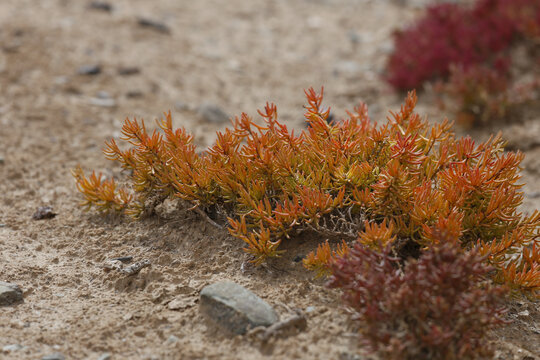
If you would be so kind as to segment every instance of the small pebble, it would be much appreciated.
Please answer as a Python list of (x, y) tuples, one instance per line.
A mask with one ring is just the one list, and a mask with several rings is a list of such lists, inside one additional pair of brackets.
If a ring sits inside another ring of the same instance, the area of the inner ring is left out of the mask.
[(105, 91), (98, 91), (96, 95), (97, 98), (102, 99), (110, 99), (111, 97), (109, 93)]
[(182, 111), (189, 110), (189, 105), (186, 103), (181, 101), (177, 101), (174, 106), (176, 111)]
[(229, 116), (218, 106), (214, 104), (208, 103), (204, 103), (197, 108), (197, 113), (204, 121), (216, 124), (220, 124), (225, 123), (229, 121)]
[(101, 67), (100, 65), (92, 64), (90, 65), (84, 65), (79, 67), (77, 71), (78, 74), (81, 75), (97, 75), (101, 73)]
[(88, 6), (88, 8), (96, 10), (98, 10), (106, 12), (111, 12), (113, 9), (112, 5), (106, 2), (102, 1), (92, 1)]
[(129, 98), (140, 98), (144, 96), (143, 92), (139, 90), (130, 90), (126, 93), (126, 97)]
[(5, 161), (3, 156), (0, 156), (0, 165), (4, 164)]
[(354, 61), (348, 60), (343, 60), (336, 62), (334, 65), (333, 74), (336, 75), (354, 75), (358, 74), (361, 70), (360, 64)]
[(66, 76), (57, 76), (59, 77), (55, 77), (54, 82), (57, 85), (65, 85), (69, 82), (69, 78)]
[(121, 261), (112, 259), (113, 260), (108, 260), (100, 267), (104, 268), (102, 269), (107, 272), (112, 270), (121, 271), (123, 267), (123, 265)]
[(23, 348), (20, 344), (10, 344), (12, 345), (7, 345), (2, 348), (2, 351), (5, 352), (10, 352), (17, 351)]
[(65, 358), (63, 354), (59, 353), (52, 353), (54, 354), (47, 355), (42, 357), (41, 360), (65, 360)]
[(93, 97), (95, 98), (90, 98), (88, 102), (91, 106), (92, 105), (100, 107), (114, 107), (116, 106), (116, 102), (114, 99), (110, 98), (105, 98)]
[(378, 50), (383, 54), (387, 55), (393, 52), (395, 48), (395, 45), (393, 41), (391, 40), (390, 40), (382, 42), (378, 47)]
[(122, 76), (128, 76), (138, 74), (140, 73), (140, 69), (137, 67), (133, 67), (133, 66), (131, 67), (120, 67), (118, 70), (118, 74)]
[(52, 207), (48, 206), (42, 206), (37, 209), (35, 213), (33, 214), (32, 219), (37, 220), (48, 219), (52, 219), (58, 214), (54, 213), (54, 212)]
[(107, 353), (105, 353), (101, 355), (98, 359), (99, 360), (111, 360), (112, 356), (111, 358), (111, 354)]
[(351, 43), (356, 44), (357, 44), (361, 43), (362, 39), (360, 34), (358, 32), (354, 31), (349, 31), (347, 34), (348, 37)]
[(126, 274), (131, 276), (139, 273), (141, 269), (151, 266), (151, 262), (147, 259), (143, 260), (135, 263), (122, 269), (121, 271)]
[(137, 22), (139, 26), (151, 29), (155, 31), (167, 34), (171, 33), (170, 32), (170, 30), (168, 26), (161, 22), (156, 21), (151, 19), (141, 17), (137, 19)]
[(166, 343), (169, 344), (173, 344), (179, 341), (180, 339), (174, 335), (170, 335), (167, 340)]
[(133, 256), (125, 256), (121, 257), (117, 257), (110, 260), (116, 261), (115, 260), (125, 263), (130, 262), (133, 258)]

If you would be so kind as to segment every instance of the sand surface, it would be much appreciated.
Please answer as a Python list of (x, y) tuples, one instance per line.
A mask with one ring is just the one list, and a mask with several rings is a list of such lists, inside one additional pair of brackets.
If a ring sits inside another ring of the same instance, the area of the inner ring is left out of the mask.
[[(194, 213), (163, 206), (157, 216), (138, 222), (83, 212), (70, 170), (79, 164), (86, 170), (96, 169), (110, 176), (122, 176), (119, 167), (105, 160), (100, 151), (105, 140), (119, 137), (121, 124), (126, 117), (144, 118), (150, 124), (165, 111), (172, 110), (175, 126), (185, 126), (194, 136), (201, 149), (213, 142), (215, 131), (224, 129), (229, 123), (209, 123), (200, 120), (196, 110), (203, 104), (215, 104), (232, 117), (243, 111), (253, 115), (268, 101), (277, 103), (280, 119), (293, 129), (303, 129), (304, 88), (325, 86), (326, 101), (338, 119), (362, 100), (370, 105), (371, 118), (383, 122), (389, 109), (397, 110), (402, 99), (380, 80), (386, 57), (392, 48), (391, 33), (416, 17), (426, 1), (308, 0), (257, 1), (253, 0), (210, 1), (140, 0), (111, 0), (112, 12), (89, 9), (87, 0), (1, 0), (0, 9), (0, 224), (0, 280), (18, 284), (25, 291), (23, 304), (0, 308), (0, 359), (36, 359), (57, 352), (69, 359), (97, 359), (108, 352), (115, 359), (362, 359), (354, 323), (350, 323), (336, 291), (329, 290), (292, 259), (313, 249), (317, 244), (308, 235), (284, 245), (288, 252), (280, 259), (257, 268), (245, 265), (249, 257), (242, 252), (243, 244)], [(230, 337), (215, 329), (198, 311), (198, 292), (206, 285), (225, 278), (242, 284), (270, 303), (286, 319), (295, 308), (306, 312), (308, 329), (300, 334), (264, 342), (252, 337)], [(540, 332), (538, 304), (523, 300), (512, 304), (513, 324), (493, 335), (499, 359), (531, 359), (540, 355)], [(540, 112), (531, 111), (525, 124), (478, 131), (475, 136), (483, 139), (489, 132), (502, 130), (516, 149), (524, 145), (525, 212), (540, 207)], [(131, 255), (134, 261), (149, 260), (151, 265), (132, 278), (101, 268), (107, 259)], [(438, 122), (446, 115), (435, 107), (430, 94), (420, 94), (419, 112)], [(58, 216), (47, 220), (31, 220), (36, 208), (51, 205)], [(138, 25), (140, 17), (165, 24), (169, 32)], [(78, 75), (79, 67), (99, 64), (100, 75)], [(138, 74), (120, 74), (129, 67), (139, 69)], [(17, 344), (22, 348), (14, 351), (4, 347)], [(170, 310), (172, 300), (179, 308)]]

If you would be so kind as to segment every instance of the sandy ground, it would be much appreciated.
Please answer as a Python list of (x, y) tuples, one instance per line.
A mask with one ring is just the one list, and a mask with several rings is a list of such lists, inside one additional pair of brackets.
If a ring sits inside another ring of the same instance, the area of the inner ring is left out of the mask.
[[(162, 207), (160, 215), (137, 223), (122, 218), (106, 218), (82, 211), (70, 171), (80, 163), (85, 170), (98, 169), (108, 175), (119, 175), (119, 168), (104, 159), (100, 150), (104, 141), (117, 136), (125, 116), (152, 120), (171, 109), (176, 126), (184, 126), (196, 135), (196, 143), (203, 148), (213, 141), (215, 131), (229, 125), (202, 122), (195, 111), (203, 103), (214, 103), (232, 116), (244, 111), (254, 115), (268, 100), (277, 103), (281, 120), (292, 128), (301, 129), (305, 88), (325, 86), (326, 104), (332, 106), (337, 119), (362, 100), (369, 104), (372, 117), (384, 121), (387, 109), (396, 109), (403, 96), (394, 94), (379, 78), (392, 45), (390, 34), (419, 14), (423, 1), (312, 0), (238, 1), (111, 0), (113, 12), (90, 10), (84, 0), (1, 0), (0, 9), (0, 280), (16, 283), (24, 290), (24, 303), (0, 309), (0, 359), (37, 359), (57, 351), (69, 359), (97, 359), (108, 352), (112, 359), (360, 359), (361, 350), (346, 311), (339, 304), (339, 293), (327, 289), (292, 259), (316, 246), (307, 235), (285, 246), (285, 257), (259, 268), (241, 267), (248, 258), (241, 250), (243, 244), (191, 213)], [(308, 328), (304, 333), (263, 343), (251, 337), (229, 337), (216, 330), (198, 313), (198, 293), (203, 286), (222, 279), (237, 281), (268, 301), (285, 319), (295, 307), (307, 312)], [(491, 336), (496, 341), (497, 359), (540, 359), (540, 333), (538, 303), (521, 300), (512, 304), (513, 324)], [(540, 207), (540, 124), (539, 112), (532, 112), (525, 124), (502, 129), (514, 148), (522, 148), (528, 156), (524, 164), (525, 212)], [(132, 255), (135, 261), (149, 259), (152, 266), (129, 278), (100, 268), (107, 259)], [(444, 117), (426, 94), (421, 96), (420, 110), (436, 122)], [(53, 219), (37, 221), (31, 219), (35, 209), (50, 204), (58, 215)], [(166, 24), (169, 33), (138, 25), (139, 17)], [(101, 65), (100, 75), (77, 75), (81, 65)], [(119, 74), (127, 67), (137, 67), (141, 72), (129, 75)], [(6, 345), (21, 344), (20, 350), (2, 350)], [(168, 304), (174, 299), (181, 309), (170, 310)], [(496, 128), (476, 133), (480, 139)]]

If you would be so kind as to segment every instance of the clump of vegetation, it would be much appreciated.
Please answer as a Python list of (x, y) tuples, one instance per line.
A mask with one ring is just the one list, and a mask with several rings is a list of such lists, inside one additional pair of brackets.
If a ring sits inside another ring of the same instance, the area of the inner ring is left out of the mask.
[[(84, 204), (104, 212), (121, 212), (137, 217), (152, 211), (153, 207), (167, 198), (179, 198), (188, 202), (211, 222), (218, 225), (228, 223), (229, 232), (246, 243), (245, 251), (253, 255), (253, 262), (259, 264), (268, 258), (279, 256), (281, 242), (302, 231), (310, 230), (320, 234), (320, 239), (358, 240), (362, 245), (381, 250), (379, 243), (390, 246), (398, 256), (418, 255), (422, 249), (433, 247), (441, 242), (438, 232), (443, 231), (458, 239), (463, 248), (477, 247), (488, 263), (497, 268), (493, 279), (509, 284), (512, 288), (535, 294), (540, 290), (539, 241), (540, 211), (524, 217), (518, 210), (523, 198), (519, 182), (519, 166), (524, 154), (504, 151), (504, 143), (499, 135), (477, 145), (469, 138), (455, 138), (448, 120), (432, 126), (415, 113), (416, 95), (412, 91), (398, 113), (392, 113), (387, 123), (380, 125), (368, 118), (367, 106), (361, 105), (344, 120), (328, 124), (329, 109), (322, 107), (323, 95), (311, 89), (306, 92), (308, 104), (305, 115), (309, 128), (296, 136), (279, 122), (275, 105), (269, 103), (260, 114), (266, 125), (258, 125), (245, 113), (233, 121), (233, 128), (217, 133), (216, 143), (201, 154), (196, 152), (192, 137), (183, 129), (173, 130), (170, 114), (158, 123), (161, 129), (148, 132), (143, 122), (127, 119), (122, 129), (123, 139), (129, 146), (123, 151), (113, 139), (106, 144), (105, 156), (118, 162), (128, 172), (129, 186), (118, 187), (114, 181), (94, 172), (87, 178), (80, 168), (74, 171), (78, 188), (85, 198)], [(308, 256), (303, 264), (322, 273), (327, 271), (335, 253), (328, 243), (322, 243), (319, 251)], [(349, 249), (345, 241), (337, 251), (337, 255), (345, 254)]]
[(403, 90), (421, 87), (425, 81), (448, 76), (452, 65), (466, 68), (479, 64), (492, 63), (498, 71), (505, 70), (500, 60), (503, 53), (517, 39), (525, 37), (534, 38), (540, 36), (540, 4), (534, 0), (478, 0), (472, 8), (453, 3), (438, 4), (428, 8), (426, 14), (410, 27), (395, 34), (395, 49), (388, 62), (388, 82), (398, 89)]
[(485, 123), (494, 118), (502, 118), (508, 114), (509, 110), (514, 104), (510, 102), (509, 81), (509, 77), (490, 67), (471, 67), (467, 69), (456, 67), (452, 68), (448, 83), (444, 87), (443, 92), (447, 93), (457, 103), (458, 113), (457, 122), (471, 128), (476, 122)]
[(442, 234), (438, 235), (440, 245), (431, 248), (423, 253), (418, 260), (411, 260), (401, 267), (400, 259), (392, 256), (392, 248), (388, 245), (377, 251), (357, 242), (347, 255), (339, 258), (333, 262), (329, 286), (343, 289), (344, 302), (353, 309), (357, 318), (363, 321), (360, 331), (362, 338), (370, 350), (377, 353), (384, 359), (406, 360), (435, 359), (475, 359), (492, 354), (484, 335), (491, 329), (503, 323), (502, 316), (505, 312), (501, 302), (505, 290), (501, 287), (491, 285), (485, 280), (491, 269), (475, 249), (464, 254), (459, 246), (459, 239)]
[(486, 125), (493, 121), (511, 121), (520, 113), (519, 108), (539, 97), (540, 79), (535, 80), (520, 84), (513, 82), (509, 73), (505, 73), (484, 65), (465, 68), (453, 66), (447, 83), (438, 83), (437, 89), (443, 109), (447, 104), (455, 110), (457, 122), (466, 128), (482, 125)]
[[(519, 42), (528, 41), (533, 49), (540, 36), (540, 3), (535, 0), (478, 0), (472, 7), (451, 3), (434, 5), (428, 8), (426, 14), (410, 27), (396, 34), (395, 39), (395, 49), (387, 64), (387, 80), (395, 89), (402, 90), (421, 88), (426, 81), (443, 81), (442, 91), (445, 99), (450, 101), (457, 109), (458, 117), (466, 125), (480, 125), (490, 121), (508, 116), (519, 105), (538, 96), (529, 90), (538, 90), (538, 83), (534, 81), (516, 86), (512, 73), (512, 63), (509, 48)], [(534, 71), (537, 60), (531, 59), (531, 71)], [(523, 87), (527, 88), (527, 94), (523, 91)]]

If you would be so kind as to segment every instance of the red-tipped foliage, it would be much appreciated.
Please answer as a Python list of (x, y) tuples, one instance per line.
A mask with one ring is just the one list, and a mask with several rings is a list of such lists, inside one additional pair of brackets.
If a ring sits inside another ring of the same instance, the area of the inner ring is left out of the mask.
[(410, 27), (395, 34), (395, 50), (389, 59), (387, 67), (388, 71), (387, 80), (396, 89), (405, 90), (420, 87), (425, 81), (449, 76), (451, 65), (458, 65), (466, 69), (473, 65), (492, 62), (499, 72), (507, 70), (503, 63), (495, 60), (500, 58), (501, 52), (509, 47), (518, 36), (537, 37), (540, 33), (540, 3), (536, 0), (480, 0), (470, 9), (457, 4), (440, 4), (430, 7), (422, 18)]
[(505, 289), (491, 286), (483, 281), (491, 269), (476, 250), (464, 253), (457, 244), (453, 244), (451, 239), (440, 238), (441, 246), (434, 247), (427, 251), (417, 260), (411, 260), (402, 269), (397, 258), (391, 256), (391, 247), (387, 246), (381, 251), (375, 251), (357, 242), (347, 255), (336, 260), (331, 266), (334, 275), (330, 278), (329, 286), (342, 289), (344, 302), (353, 309), (363, 323), (360, 327), (361, 337), (371, 349), (385, 359), (474, 359), (490, 353), (484, 337), (488, 330), (503, 322), (500, 317), (504, 312), (500, 302)]

